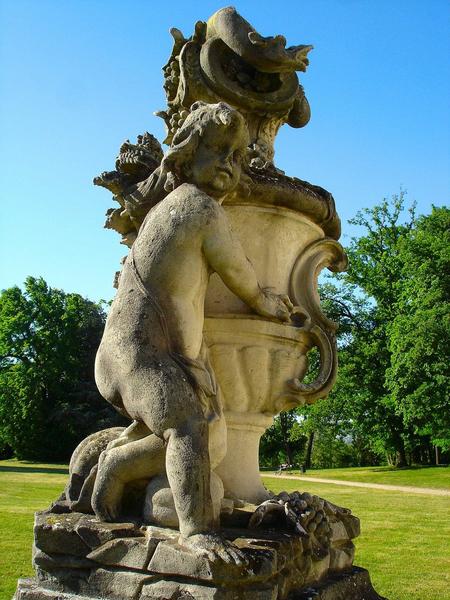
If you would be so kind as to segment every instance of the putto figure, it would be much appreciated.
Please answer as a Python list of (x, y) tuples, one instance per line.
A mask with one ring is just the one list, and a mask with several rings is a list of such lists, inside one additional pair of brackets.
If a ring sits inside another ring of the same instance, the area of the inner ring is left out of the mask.
[(239, 185), (242, 161), (248, 142), (248, 132), (243, 116), (224, 103), (210, 105), (197, 102), (177, 133), (159, 168), (146, 180), (138, 184), (125, 198), (126, 208), (131, 218), (147, 213), (121, 273), (117, 295), (112, 305), (96, 361), (96, 381), (102, 395), (121, 412), (133, 420), (133, 424), (101, 454), (92, 499), (92, 506), (100, 520), (113, 521), (118, 518), (124, 487), (130, 481), (150, 478), (159, 474), (164, 463), (178, 518), (182, 542), (186, 545), (203, 549), (215, 556), (238, 563), (242, 557), (240, 552), (213, 532), (218, 525), (211, 498), (211, 469), (208, 442), (209, 423), (223, 418), (214, 375), (209, 365), (203, 341), (204, 301), (210, 275), (215, 271), (228, 288), (257, 313), (269, 319), (289, 322), (292, 305), (287, 296), (276, 294), (260, 286), (253, 269), (232, 229), (221, 203)]

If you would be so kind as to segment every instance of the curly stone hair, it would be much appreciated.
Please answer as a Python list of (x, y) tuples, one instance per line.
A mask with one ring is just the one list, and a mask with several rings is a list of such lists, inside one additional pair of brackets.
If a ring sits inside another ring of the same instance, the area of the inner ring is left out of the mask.
[(173, 138), (171, 146), (164, 156), (160, 165), (147, 180), (136, 185), (134, 190), (124, 198), (127, 213), (138, 229), (150, 208), (158, 203), (169, 193), (188, 180), (189, 174), (189, 166), (203, 136), (210, 127), (221, 128), (234, 131), (238, 135), (243, 135), (244, 139), (240, 160), (243, 161), (245, 154), (245, 149), (249, 142), (248, 130), (244, 117), (236, 110), (225, 103), (209, 104), (199, 101), (191, 105), (191, 112)]

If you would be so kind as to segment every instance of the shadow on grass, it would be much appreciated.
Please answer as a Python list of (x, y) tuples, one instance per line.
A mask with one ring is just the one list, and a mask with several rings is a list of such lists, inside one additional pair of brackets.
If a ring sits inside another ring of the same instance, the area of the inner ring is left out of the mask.
[(33, 473), (61, 474), (69, 474), (69, 470), (66, 468), (52, 468), (38, 467), (16, 466), (0, 466), (0, 472), (4, 472)]

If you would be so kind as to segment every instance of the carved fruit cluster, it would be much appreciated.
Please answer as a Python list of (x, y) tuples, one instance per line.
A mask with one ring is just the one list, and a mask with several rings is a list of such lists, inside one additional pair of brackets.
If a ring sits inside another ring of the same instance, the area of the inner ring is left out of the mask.
[(321, 546), (327, 547), (329, 544), (331, 530), (325, 507), (326, 501), (318, 496), (312, 495), (306, 492), (302, 493), (296, 491), (290, 494), (286, 492), (281, 492), (272, 499), (283, 505), (287, 518), (296, 529), (304, 532), (309, 536), (313, 535)]
[(180, 70), (179, 57), (172, 55), (168, 62), (163, 69), (164, 77), (164, 82), (163, 87), (166, 93), (169, 102), (175, 98), (178, 89), (180, 78)]
[(146, 132), (142, 135), (138, 135), (136, 145), (127, 140), (120, 146), (119, 154), (116, 160), (116, 169), (120, 172), (129, 174), (144, 178), (153, 171), (163, 158), (163, 152), (160, 143), (152, 134)]
[(320, 497), (306, 493), (294, 492), (290, 494), (283, 491), (263, 503), (256, 509), (249, 522), (249, 527), (254, 528), (264, 525), (269, 527), (293, 529), (302, 537), (307, 538), (311, 548), (313, 558), (320, 559), (328, 553), (332, 534), (329, 517), (333, 517), (338, 512), (346, 509), (340, 509)]

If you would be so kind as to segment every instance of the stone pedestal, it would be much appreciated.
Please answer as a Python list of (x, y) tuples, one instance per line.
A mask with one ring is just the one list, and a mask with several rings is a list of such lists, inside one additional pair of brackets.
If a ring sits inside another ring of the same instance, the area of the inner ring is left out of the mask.
[(238, 498), (257, 504), (267, 500), (270, 496), (268, 492), (262, 483), (259, 470), (259, 448), (260, 440), (265, 431), (273, 423), (273, 417), (258, 413), (246, 413), (230, 411), (226, 411), (225, 416), (227, 427), (227, 454), (215, 472), (221, 477), (225, 489), (233, 494)]
[[(210, 600), (274, 600), (278, 598), (276, 588), (256, 587), (252, 590), (239, 592), (205, 586), (200, 586), (174, 581), (161, 581), (155, 582), (150, 586), (146, 584), (130, 587), (138, 592), (135, 600)], [(371, 583), (369, 573), (364, 569), (355, 567), (346, 573), (330, 577), (322, 584), (308, 588), (303, 591), (293, 591), (290, 595), (289, 600), (385, 600), (375, 592)], [(14, 600), (101, 600), (97, 597), (56, 591), (43, 586), (35, 579), (20, 579), (17, 590)], [(123, 596), (121, 586), (126, 586), (131, 583), (130, 579), (120, 579), (120, 575), (112, 575), (118, 584), (116, 591), (119, 595), (107, 597), (121, 600), (130, 596)], [(136, 573), (136, 581), (140, 584), (139, 575)], [(107, 571), (103, 571), (106, 577)]]
[[(381, 600), (371, 586), (367, 571), (352, 568), (354, 549), (352, 540), (359, 532), (359, 520), (348, 513), (340, 513), (330, 521), (330, 536), (326, 547), (319, 546), (313, 538), (275, 529), (248, 529), (247, 525), (255, 506), (247, 506), (228, 517), (235, 525), (225, 522), (224, 536), (242, 550), (246, 560), (246, 565), (231, 564), (221, 560), (211, 560), (178, 544), (178, 531), (135, 523), (104, 523), (89, 515), (78, 513), (41, 512), (35, 515), (33, 562), (36, 572), (36, 579), (19, 580), (15, 600), (274, 600), (305, 600), (309, 598), (328, 600)], [(52, 510), (64, 510), (64, 502)]]

